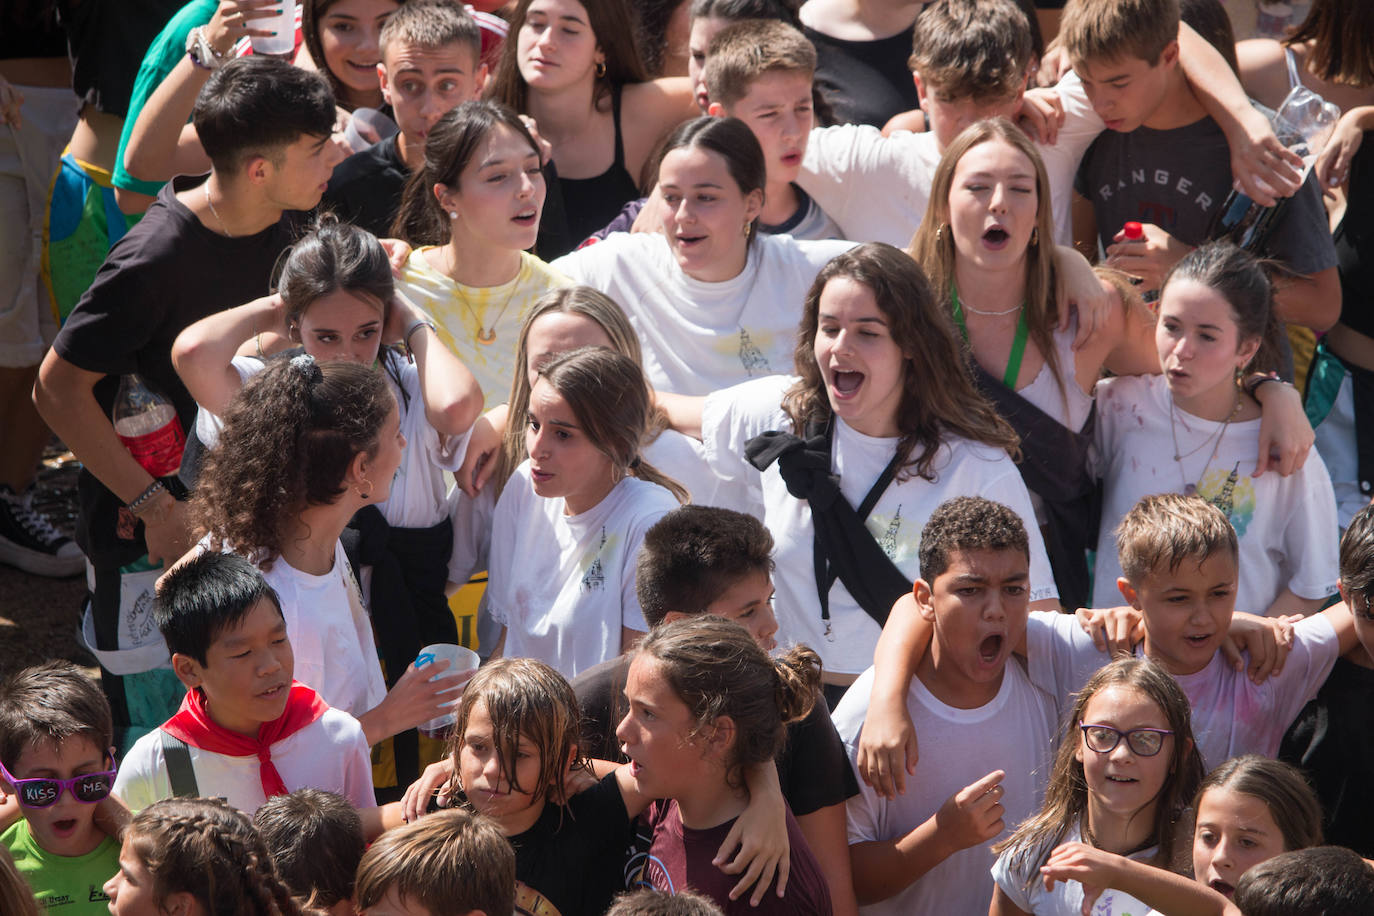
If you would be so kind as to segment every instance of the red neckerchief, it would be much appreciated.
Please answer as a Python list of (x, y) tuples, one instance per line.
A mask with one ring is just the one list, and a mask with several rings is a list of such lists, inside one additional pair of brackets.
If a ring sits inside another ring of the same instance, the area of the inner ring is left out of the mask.
[(161, 726), (164, 731), (187, 744), (210, 752), (232, 757), (256, 756), (260, 761), (260, 777), (265, 796), (270, 797), (289, 792), (271, 759), (271, 746), (310, 725), (322, 717), (329, 707), (312, 688), (293, 680), (284, 713), (275, 720), (261, 724), (256, 739), (223, 728), (212, 720), (200, 690), (189, 689), (178, 712)]

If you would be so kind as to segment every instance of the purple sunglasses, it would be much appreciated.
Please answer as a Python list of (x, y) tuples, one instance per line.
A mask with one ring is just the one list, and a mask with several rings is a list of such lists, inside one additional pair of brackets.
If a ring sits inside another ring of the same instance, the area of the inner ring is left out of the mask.
[(0, 762), (0, 775), (13, 786), (21, 806), (29, 808), (46, 808), (56, 803), (65, 789), (80, 803), (95, 804), (110, 795), (117, 770), (113, 754), (108, 754), (111, 770), (81, 775), (68, 779), (37, 778), (21, 779), (14, 777)]

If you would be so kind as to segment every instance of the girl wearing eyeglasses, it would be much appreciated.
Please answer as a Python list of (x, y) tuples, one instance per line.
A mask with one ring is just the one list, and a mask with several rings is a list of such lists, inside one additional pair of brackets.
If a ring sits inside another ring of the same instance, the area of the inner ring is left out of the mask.
[(1167, 871), (1190, 838), (1182, 817), (1204, 774), (1191, 732), (1189, 701), (1165, 669), (1146, 659), (1122, 659), (1100, 669), (1077, 696), (1068, 728), (1052, 766), (1043, 808), (1020, 825), (1010, 839), (993, 848), (1000, 855), (992, 870), (996, 886), (989, 916), (1024, 914), (1080, 915), (1086, 895), (1097, 894), (1093, 914), (1145, 913), (1149, 908), (1121, 890), (1085, 886), (1077, 881), (1046, 877), (1045, 869), (1075, 857), (1090, 859), (1096, 851), (1125, 856), (1156, 867), (1158, 881), (1178, 880), (1189, 891), (1194, 883)]

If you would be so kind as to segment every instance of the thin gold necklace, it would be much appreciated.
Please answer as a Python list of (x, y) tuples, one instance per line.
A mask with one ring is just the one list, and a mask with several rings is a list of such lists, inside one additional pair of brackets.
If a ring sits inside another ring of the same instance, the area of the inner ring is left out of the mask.
[(1239, 414), (1242, 407), (1242, 398), (1237, 394), (1234, 406), (1216, 435), (1212, 450), (1195, 483), (1189, 483), (1183, 467), (1182, 458), (1191, 456), (1205, 447), (1212, 437), (1205, 438), (1202, 444), (1185, 455), (1180, 455), (1175, 425), (1175, 406), (1172, 396), (1170, 396), (1170, 413), (1171, 431), (1174, 447), (1174, 460), (1178, 466), (1184, 489), (1184, 495), (1193, 496), (1198, 494), (1200, 485), (1217, 454), (1222, 440), (1228, 427)]
[[(524, 261), (522, 256), (516, 275), (511, 282), (511, 289), (504, 302), (489, 326), (484, 325), (469, 302), (465, 294), (458, 292), (459, 300), (478, 328), (476, 335), (477, 342), (489, 346), (497, 340), (496, 327), (513, 300), (515, 294), (519, 288), (519, 281), (524, 271)], [(451, 247), (445, 247), (444, 255), (445, 274), (457, 285), (462, 286), (453, 275), (457, 262), (452, 256)]]

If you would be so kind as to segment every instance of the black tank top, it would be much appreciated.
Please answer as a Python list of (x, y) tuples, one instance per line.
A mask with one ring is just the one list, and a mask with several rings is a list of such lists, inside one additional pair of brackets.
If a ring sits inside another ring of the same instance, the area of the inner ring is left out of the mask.
[(1341, 222), (1333, 235), (1343, 299), (1340, 321), (1347, 326), (1367, 336), (1374, 338), (1374, 289), (1374, 135), (1374, 131), (1365, 131), (1364, 141), (1354, 157), (1350, 167), (1347, 208)]
[(639, 188), (625, 167), (621, 126), (621, 85), (612, 86), (612, 109), (614, 129), (614, 160), (610, 167), (600, 175), (584, 179), (558, 178), (567, 227), (566, 242), (569, 251), (615, 218), (625, 203), (640, 196)]

